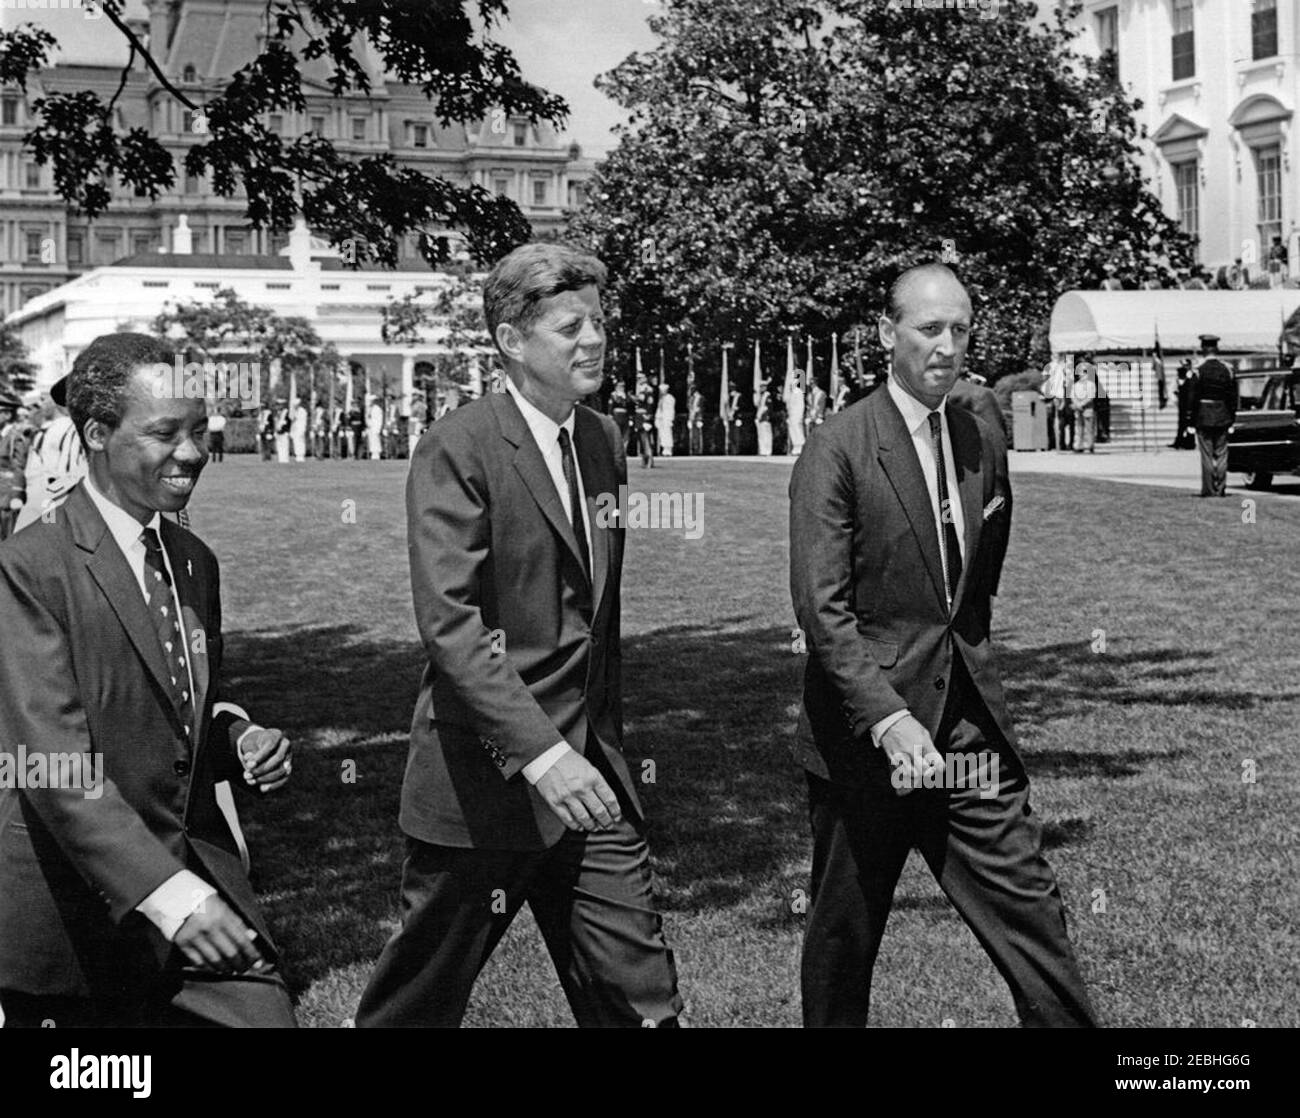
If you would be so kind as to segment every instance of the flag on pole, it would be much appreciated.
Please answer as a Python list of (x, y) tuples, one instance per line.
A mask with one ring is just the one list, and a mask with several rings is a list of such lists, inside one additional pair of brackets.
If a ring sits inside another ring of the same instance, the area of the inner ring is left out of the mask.
[(783, 399), (787, 404), (792, 394), (798, 390), (795, 357), (793, 343), (793, 335), (789, 334), (787, 344), (787, 367), (785, 381), (783, 387)]
[(756, 339), (754, 345), (753, 380), (753, 401), (756, 409), (760, 406), (762, 394), (762, 376), (760, 350), (760, 341)]
[(719, 415), (724, 427), (724, 445), (726, 453), (730, 453), (731, 429), (731, 418), (728, 355), (729, 346), (724, 342), (722, 349), (722, 368), (719, 401)]
[(806, 370), (804, 387), (806, 402), (805, 417), (811, 416), (815, 383), (813, 352), (813, 341), (810, 334), (806, 340)]
[(828, 411), (835, 412), (838, 400), (840, 382), (839, 369), (838, 338), (837, 332), (832, 332), (832, 353), (829, 386), (829, 398)]
[(1158, 407), (1163, 409), (1167, 404), (1167, 385), (1164, 358), (1158, 331), (1158, 319), (1154, 329), (1153, 366), (1156, 382), (1158, 402)]

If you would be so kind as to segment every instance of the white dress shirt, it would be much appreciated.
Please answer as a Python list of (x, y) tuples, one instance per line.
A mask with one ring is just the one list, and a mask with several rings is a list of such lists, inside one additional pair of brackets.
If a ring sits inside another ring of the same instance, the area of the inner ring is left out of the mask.
[[(900, 386), (892, 374), (887, 381), (887, 391), (902, 414), (925, 478), (941, 554), (944, 546), (938, 483), (938, 475), (929, 420), (930, 409)], [(941, 437), (950, 501), (950, 514), (956, 533), (959, 548), (964, 564), (964, 515), (958, 490), (957, 477), (946, 413), (947, 399), (946, 395), (937, 409), (941, 423)], [(874, 744), (878, 747), (884, 733), (910, 711), (902, 710), (890, 715), (871, 726), (870, 731)]]
[[(148, 895), (136, 908), (149, 919), (170, 943), (183, 923), (211, 897), (216, 895), (215, 889), (189, 870), (180, 870)], [(145, 526), (101, 493), (87, 474), (84, 483), (87, 494), (102, 516), (116, 545), (127, 561), (144, 598), (148, 598), (143, 530), (146, 526), (158, 533), (161, 546), (160, 516), (157, 512)], [(176, 589), (177, 579), (165, 546), (162, 546), (164, 562), (172, 584), (172, 607), (178, 620), (183, 616)], [(188, 696), (194, 696), (192, 657), (187, 637), (182, 630), (179, 643), (186, 652), (186, 668), (189, 686)], [(230, 707), (237, 712), (246, 717), (238, 708)]]
[[(559, 433), (562, 428), (569, 433), (570, 442), (574, 447), (574, 466), (581, 507), (581, 514), (588, 556), (593, 557), (590, 523), (586, 506), (586, 493), (574, 442), (575, 416), (572, 410), (561, 425), (557, 423), (524, 398), (512, 379), (506, 377), (506, 390), (517, 404), (546, 465), (565, 512), (572, 524), (573, 518), (567, 483), (563, 471), (563, 457), (559, 442)], [(520, 770), (528, 782), (534, 785), (571, 747), (563, 739)]]

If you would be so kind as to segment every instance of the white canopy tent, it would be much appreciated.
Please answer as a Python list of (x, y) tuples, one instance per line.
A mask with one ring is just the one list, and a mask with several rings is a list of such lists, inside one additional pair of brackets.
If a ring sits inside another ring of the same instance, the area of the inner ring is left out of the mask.
[(1300, 290), (1279, 288), (1268, 290), (1225, 291), (1219, 290), (1068, 291), (1057, 300), (1050, 319), (1050, 346), (1053, 354), (1095, 352), (1099, 356), (1152, 350), (1157, 332), (1164, 353), (1199, 350), (1199, 334), (1214, 334), (1220, 338), (1220, 350), (1226, 353), (1276, 352), (1284, 323), (1300, 305)]

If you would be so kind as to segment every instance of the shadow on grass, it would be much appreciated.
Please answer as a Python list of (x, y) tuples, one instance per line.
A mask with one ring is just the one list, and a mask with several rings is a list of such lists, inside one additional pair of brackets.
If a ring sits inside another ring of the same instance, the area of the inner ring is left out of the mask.
[[(337, 968), (373, 963), (394, 925), (403, 845), (396, 821), (409, 724), (424, 658), (415, 642), (377, 639), (355, 627), (337, 625), (229, 635), (227, 692), (295, 738), (297, 762), (291, 792), (240, 806), (254, 856), (255, 878), (298, 991)], [(790, 898), (806, 886), (810, 845), (803, 778), (790, 758), (804, 659), (791, 653), (789, 630), (684, 625), (624, 639), (625, 718), (630, 769), (642, 777), (660, 904), (667, 911), (704, 914), (740, 907), (761, 926), (790, 921)], [(1286, 697), (1200, 689), (1196, 680), (1213, 678), (1210, 653), (1160, 648), (1100, 659), (1083, 643), (1001, 650), (1013, 712), (1022, 731), (1099, 706), (1184, 701), (1233, 709)], [(1151, 748), (1028, 750), (1030, 777), (1127, 777), (1177, 759), (1185, 750), (1157, 731), (1146, 736)], [(1045, 843), (1049, 848), (1089, 842), (1090, 824), (1084, 819), (1045, 820)], [(941, 908), (945, 902), (923, 901), (918, 906)]]

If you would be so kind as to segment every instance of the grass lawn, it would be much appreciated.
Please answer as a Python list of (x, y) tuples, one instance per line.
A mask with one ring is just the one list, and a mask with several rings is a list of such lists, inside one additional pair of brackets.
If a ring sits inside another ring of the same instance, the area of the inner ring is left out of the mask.
[[(1300, 833), (1300, 597), (1295, 588), (1300, 502), (1261, 495), (1253, 524), (1243, 523), (1242, 497), (1207, 502), (1178, 491), (1062, 477), (1017, 478), (1016, 526), (994, 622), (1011, 703), (1083, 969), (1105, 1023), (1116, 1026), (1300, 1025), (1297, 850)], [(407, 730), (422, 664), (410, 607), (403, 504), (405, 463), (332, 462), (279, 466), (240, 456), (208, 469), (192, 508), (194, 525), (222, 560), (228, 694), (296, 739), (295, 775), (288, 793), (241, 804), (260, 890), (289, 965), (302, 1023), (331, 1028), (352, 1014), (368, 972), (395, 923), (402, 840), (395, 825)], [(676, 460), (645, 474), (633, 463), (631, 484), (704, 493), (704, 538), (663, 531), (629, 532), (623, 611), (628, 748), (634, 763), (653, 758), (656, 783), (644, 787), (658, 890), (692, 1025), (798, 1025), (799, 890), (806, 889), (811, 855), (802, 776), (788, 757), (803, 663), (792, 653), (786, 534), (788, 467), (749, 460), (719, 463)], [(1014, 1026), (1013, 1003), (996, 971), (914, 854), (902, 879), (876, 973), (871, 1021), (878, 1026)], [(571, 1018), (535, 928), (524, 911), (481, 976), (466, 1023), (477, 1025), (571, 1025)]]

